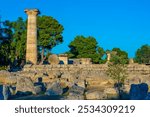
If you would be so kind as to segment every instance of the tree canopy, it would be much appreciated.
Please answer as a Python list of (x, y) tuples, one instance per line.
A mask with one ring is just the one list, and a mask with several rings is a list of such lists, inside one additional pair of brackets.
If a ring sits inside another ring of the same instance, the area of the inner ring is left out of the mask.
[(49, 49), (50, 50), (57, 45), (63, 42), (63, 38), (62, 33), (64, 29), (63, 27), (57, 20), (50, 16), (38, 16), (37, 20), (38, 36), (38, 45), (39, 49), (43, 50), (41, 51), (41, 55), (42, 59), (41, 57), (42, 60), (45, 52), (48, 53)]
[[(19, 63), (24, 59), (25, 59), (26, 46), (27, 34), (27, 21), (20, 17), (15, 21), (11, 22), (12, 21), (5, 21), (3, 24), (3, 32), (1, 29), (0, 36), (0, 45), (1, 43), (0, 52), (0, 56), (4, 56), (0, 58), (6, 59), (13, 62), (17, 59), (17, 63), (18, 61)], [(40, 56), (43, 57), (39, 60), (43, 60), (44, 53), (46, 52), (46, 54), (50, 53), (51, 49), (57, 45), (63, 42), (63, 38), (62, 33), (64, 29), (62, 25), (55, 19), (53, 17), (47, 16), (38, 16), (37, 21), (38, 42), (38, 53), (42, 55)]]
[(9, 24), (8, 26), (9, 21), (4, 21), (6, 22), (3, 22), (1, 26), (4, 28), (0, 28), (0, 65), (8, 65), (9, 63), (10, 53), (11, 49), (11, 45), (10, 45), (12, 37), (12, 31), (10, 29)]
[(141, 63), (146, 64), (150, 64), (150, 45), (144, 45), (142, 46), (136, 51), (135, 60), (137, 62), (141, 64)]
[(12, 31), (13, 31), (13, 38), (11, 44), (11, 48), (12, 46), (11, 51), (11, 57), (13, 62), (16, 58), (17, 59), (20, 61), (23, 59), (25, 59), (26, 45), (27, 32), (26, 28), (27, 24), (26, 26), (26, 21), (25, 21), (20, 17), (15, 21), (10, 23)]
[(120, 50), (122, 49), (117, 48), (113, 48), (112, 51), (107, 51), (111, 53), (110, 63), (108, 63), (108, 67), (107, 72), (106, 72), (108, 76), (112, 78), (115, 82), (115, 84), (114, 85), (118, 92), (119, 99), (121, 99), (123, 84), (124, 86), (124, 82), (127, 77), (127, 65), (126, 65), (128, 62), (128, 54), (124, 51)]
[(102, 56), (104, 55), (104, 51), (103, 48), (99, 47), (97, 44), (97, 42), (95, 38), (93, 37), (76, 36), (74, 40), (69, 44), (70, 51), (69, 52), (69, 56), (72, 58), (91, 58), (94, 64), (95, 63), (99, 63), (100, 61), (101, 59), (102, 61)]
[(129, 60), (128, 59), (128, 53), (124, 51), (119, 48), (113, 48), (111, 52), (111, 57), (110, 61), (114, 63), (115, 64), (127, 64)]
[[(10, 62), (12, 63), (17, 59), (20, 64), (21, 60), (25, 59), (26, 46), (27, 32), (27, 20), (22, 20), (24, 19), (20, 17), (15, 21), (9, 21), (7, 20), (2, 23), (2, 27), (0, 30), (0, 65), (2, 64), (6, 64), (7, 66)], [(63, 42), (63, 38), (62, 34), (64, 29), (63, 27), (57, 20), (50, 16), (38, 16), (37, 19), (38, 48), (39, 60), (43, 62), (44, 60), (44, 56), (47, 57), (47, 56), (50, 52), (52, 48), (59, 44)], [(95, 63), (103, 63), (107, 60), (103, 59), (104, 57), (105, 52), (102, 47), (98, 46), (98, 44), (95, 38), (91, 36), (87, 37), (85, 37), (81, 35), (82, 36), (76, 36), (72, 42), (69, 45), (70, 51), (66, 52), (69, 56), (71, 58), (91, 58), (94, 64)], [(127, 64), (128, 62), (128, 53), (124, 51), (119, 48), (114, 48), (109, 52), (111, 53), (111, 57), (110, 61), (114, 64)], [(150, 46), (148, 45), (142, 45), (136, 52), (136, 54), (134, 60), (139, 63), (150, 64)]]

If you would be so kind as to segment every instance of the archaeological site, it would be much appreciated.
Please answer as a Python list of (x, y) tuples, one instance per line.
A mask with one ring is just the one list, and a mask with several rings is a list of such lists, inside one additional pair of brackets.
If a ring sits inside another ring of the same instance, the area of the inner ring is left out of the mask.
[(11, 100), (116, 100), (120, 99), (125, 100), (139, 99), (143, 100), (150, 99), (150, 65), (134, 63), (134, 59), (130, 59), (129, 64), (125, 65), (127, 66), (126, 72), (127, 72), (123, 87), (121, 87), (121, 91), (119, 95), (119, 93), (115, 86), (115, 80), (108, 76), (107, 71), (109, 66), (108, 65), (110, 62), (110, 57), (111, 57), (109, 53), (107, 53), (107, 62), (104, 64), (93, 64), (91, 58), (70, 59), (66, 54), (58, 54), (60, 55), (53, 54), (48, 57), (48, 64), (38, 64), (37, 59), (37, 53), (38, 55), (37, 48), (37, 16), (40, 10), (36, 9), (26, 9), (25, 12), (28, 16), (27, 27), (27, 34), (26, 57), (26, 63), (21, 70), (12, 71), (8, 70), (0, 70), (0, 99)]

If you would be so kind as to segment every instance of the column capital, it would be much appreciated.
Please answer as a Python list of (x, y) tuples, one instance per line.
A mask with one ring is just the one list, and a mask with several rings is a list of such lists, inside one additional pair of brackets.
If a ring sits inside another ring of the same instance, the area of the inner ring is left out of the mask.
[(24, 10), (27, 15), (38, 15), (39, 14), (39, 10), (37, 9), (26, 9)]

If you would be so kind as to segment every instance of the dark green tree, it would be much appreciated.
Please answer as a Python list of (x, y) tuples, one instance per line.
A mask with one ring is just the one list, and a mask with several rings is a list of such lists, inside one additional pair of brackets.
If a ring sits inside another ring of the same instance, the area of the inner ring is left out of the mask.
[(41, 51), (41, 61), (45, 60), (44, 59), (44, 55), (49, 52), (52, 48), (59, 44), (63, 42), (63, 38), (62, 33), (64, 29), (62, 25), (55, 19), (53, 17), (47, 16), (38, 16), (37, 20), (38, 36), (38, 46)]
[(9, 41), (3, 41), (2, 43), (1, 41), (0, 48), (0, 65), (5, 65), (6, 67), (9, 63), (10, 49), (10, 45)]
[(17, 19), (18, 20), (10, 23), (13, 33), (13, 39), (11, 45), (11, 61), (14, 61), (16, 58), (20, 64), (22, 60), (25, 59), (26, 45), (26, 40), (27, 36), (25, 35), (27, 35), (26, 26), (26, 21), (25, 21), (20, 17)]
[(123, 51), (119, 48), (113, 48), (111, 52), (110, 50), (111, 54), (111, 59), (109, 60), (115, 64), (127, 64), (129, 62), (128, 57), (128, 53), (124, 51)]
[(135, 61), (141, 64), (143, 63), (144, 64), (150, 64), (150, 45), (145, 45), (141, 46), (137, 51), (136, 50)]
[[(62, 42), (63, 42), (62, 31), (63, 31), (63, 27), (62, 25), (58, 23), (58, 21), (53, 18), (49, 16), (40, 16), (37, 18), (37, 22), (38, 38), (38, 49), (40, 54), (41, 52), (42, 62), (44, 58), (44, 53), (49, 53), (50, 50), (58, 44)], [(11, 22), (7, 22), (7, 25), (12, 32), (11, 43), (10, 41), (11, 46), (10, 53), (10, 57), (12, 62), (16, 60), (17, 58), (18, 65), (20, 64), (23, 59), (25, 59), (26, 46), (27, 34), (27, 21), (23, 20), (24, 19), (20, 17), (16, 20), (18, 21)]]
[(12, 40), (11, 41), (12, 37), (12, 32), (9, 25), (8, 26), (9, 22), (10, 21), (5, 21), (2, 23), (2, 27), (0, 29), (0, 65), (6, 65), (7, 66), (10, 62), (9, 58), (10, 59), (11, 42)]
[(103, 54), (104, 56), (104, 52), (103, 48), (102, 48), (97, 45), (97, 42), (95, 38), (93, 37), (87, 37), (81, 36), (77, 36), (69, 45), (70, 51), (67, 53), (69, 54), (71, 58), (91, 58), (94, 64), (95, 63), (100, 63), (100, 59), (101, 61)]

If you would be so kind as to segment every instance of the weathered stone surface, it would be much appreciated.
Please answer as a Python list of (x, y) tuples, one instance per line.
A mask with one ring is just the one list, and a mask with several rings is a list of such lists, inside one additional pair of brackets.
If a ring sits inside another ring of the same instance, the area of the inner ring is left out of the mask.
[(51, 65), (55, 65), (59, 64), (59, 59), (57, 55), (53, 54), (54, 55), (50, 55), (48, 59), (48, 61)]
[(85, 88), (86, 86), (86, 81), (82, 80), (77, 80), (76, 85), (77, 83), (77, 86)]
[(76, 65), (81, 64), (80, 59), (74, 59), (72, 60), (74, 65)]
[(0, 83), (5, 84), (16, 84), (17, 78), (18, 77), (14, 74), (10, 72), (2, 70), (1, 72), (0, 70)]
[(73, 93), (83, 95), (84, 93), (85, 88), (84, 90), (84, 88), (76, 85), (73, 85), (71, 88), (70, 86), (69, 93)]
[(143, 83), (139, 84), (132, 84), (131, 87), (129, 95), (131, 100), (144, 100), (146, 98), (148, 91), (148, 85), (146, 83)]
[(125, 93), (129, 93), (130, 91), (130, 87), (132, 86), (128, 85), (124, 85), (123, 90)]
[(46, 95), (62, 95), (63, 94), (63, 90), (59, 82), (55, 82), (51, 84), (48, 84), (47, 88)]
[(9, 86), (9, 88), (11, 95), (15, 95), (16, 93), (16, 87), (14, 86)]
[[(24, 71), (28, 71), (32, 72), (32, 71), (37, 73), (41, 72), (41, 73), (46, 71), (49, 76), (49, 77), (54, 78), (53, 75), (53, 73), (51, 76), (51, 73), (55, 72), (60, 71), (64, 74), (62, 75), (63, 79), (64, 77), (66, 78), (67, 71), (69, 75), (70, 72), (70, 76), (68, 75), (68, 77), (74, 77), (79, 76), (78, 78), (82, 79), (86, 80), (84, 79), (91, 78), (103, 78), (101, 79), (108, 77), (105, 72), (107, 69), (107, 65), (100, 64), (94, 65), (96, 64), (86, 65), (78, 64), (80, 65), (34, 65), (30, 67), (24, 69)], [(131, 79), (134, 77), (138, 77), (137, 76), (143, 79), (146, 77), (150, 78), (150, 67), (145, 65), (141, 65), (137, 64), (138, 65), (133, 64), (129, 64), (128, 67), (127, 71), (128, 73), (128, 78)]]
[(111, 53), (109, 52), (107, 52), (107, 63), (110, 61), (111, 57)]
[[(93, 91), (98, 91), (100, 92), (100, 96), (103, 95), (108, 97), (109, 98), (115, 94), (108, 93), (105, 89), (114, 87), (114, 81), (110, 78), (107, 75), (105, 71), (107, 70), (107, 65), (96, 64), (85, 65), (80, 64), (78, 65), (27, 65), (23, 71), (16, 72), (0, 71), (0, 79), (4, 80), (2, 84), (13, 84), (13, 87), (16, 83), (18, 78), (22, 77), (26, 78), (30, 78), (33, 83), (38, 82), (38, 79), (42, 79), (42, 83), (52, 85), (54, 82), (59, 81), (61, 88), (62, 89), (68, 87), (70, 90), (74, 85), (84, 88), (82, 89), (86, 88), (86, 91), (90, 91), (95, 92)], [(140, 82), (147, 83), (150, 87), (150, 67), (145, 65), (133, 64), (129, 64), (128, 67), (128, 78), (125, 82), (124, 92), (123, 96), (129, 93), (131, 83), (132, 84), (137, 84), (142, 83)], [(81, 95), (85, 94), (83, 92), (85, 91), (79, 92), (80, 91), (74, 92), (77, 90), (71, 90), (73, 91), (69, 91), (70, 96), (73, 92), (76, 96), (77, 95), (81, 93)], [(102, 99), (101, 97), (98, 99)], [(126, 96), (125, 99), (127, 99)], [(105, 90), (106, 92), (103, 91)]]
[(90, 88), (95, 88), (100, 89), (98, 88), (103, 89), (104, 89), (108, 87), (113, 87), (114, 86), (114, 82), (113, 81), (109, 79), (104, 77), (97, 78), (91, 77), (93, 78), (88, 78), (86, 79), (87, 83), (87, 87)]
[(99, 100), (106, 99), (107, 96), (102, 92), (100, 91), (89, 91), (87, 92), (86, 93), (86, 99), (89, 100)]
[(129, 59), (129, 64), (134, 64), (134, 59), (132, 58)]
[(0, 73), (0, 83), (1, 83), (5, 84), (6, 82), (6, 78), (7, 78), (11, 75), (10, 72), (3, 70), (1, 70)]
[(10, 84), (10, 85), (18, 83), (17, 82), (17, 77), (18, 77), (20, 76), (9, 75), (11, 76), (7, 77), (5, 82), (7, 83), (5, 84)]
[(69, 93), (69, 95), (67, 97), (68, 100), (84, 100), (84, 96), (80, 94), (73, 92), (71, 93)]
[(51, 79), (47, 76), (42, 76), (42, 82), (47, 83), (51, 81)]
[(5, 100), (9, 99), (9, 98), (11, 95), (11, 93), (9, 89), (9, 86), (5, 85), (0, 85), (0, 100)]
[(10, 99), (9, 98), (11, 95), (11, 93), (9, 89), (9, 86), (5, 85), (3, 85), (3, 92), (4, 100)]
[(26, 56), (26, 62), (32, 63), (33, 64), (37, 64), (37, 25), (36, 27), (37, 21), (35, 20), (37, 20), (36, 16), (38, 15), (39, 11), (36, 9), (30, 10), (26, 9), (25, 11), (28, 16), (27, 32), (27, 41)]
[(42, 85), (36, 85), (38, 86), (34, 86), (35, 90), (35, 92), (36, 94), (40, 94), (42, 91)]
[(60, 54), (59, 56), (59, 60), (61, 63), (59, 64), (68, 64), (68, 58), (67, 54)]
[(18, 77), (17, 79), (16, 92), (19, 92), (17, 91), (22, 92), (33, 92), (31, 93), (36, 94), (33, 82), (32, 81), (30, 78), (22, 77)]
[(117, 99), (118, 97), (118, 93), (115, 88), (107, 88), (103, 91), (105, 92), (103, 93), (107, 95), (107, 99)]
[(138, 84), (142, 82), (141, 79), (142, 81), (141, 77), (140, 77), (137, 75), (131, 75), (129, 79), (128, 77), (128, 83), (126, 81), (126, 84), (132, 85), (133, 84)]
[(82, 58), (80, 59), (81, 63), (82, 64), (86, 64), (87, 65), (92, 64), (92, 59), (90, 58)]
[(61, 78), (70, 79), (72, 77), (71, 73), (67, 72), (63, 72)]
[(69, 95), (67, 97), (68, 100), (83, 100), (84, 98), (84, 91), (85, 89), (84, 88), (73, 84), (69, 89)]

